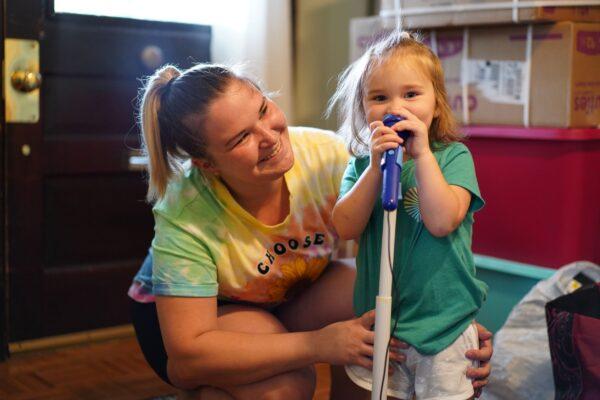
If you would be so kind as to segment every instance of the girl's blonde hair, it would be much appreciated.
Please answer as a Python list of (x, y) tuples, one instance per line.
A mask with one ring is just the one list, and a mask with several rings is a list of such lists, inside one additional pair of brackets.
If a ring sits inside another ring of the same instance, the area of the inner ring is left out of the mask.
[(169, 181), (182, 172), (182, 162), (190, 158), (207, 158), (206, 144), (203, 138), (203, 124), (208, 108), (216, 98), (224, 94), (230, 83), (234, 80), (247, 82), (258, 88), (256, 84), (233, 69), (222, 65), (210, 64), (199, 64), (183, 71), (172, 65), (163, 66), (147, 79), (141, 92), (138, 119), (141, 128), (142, 144), (142, 151), (148, 159), (148, 173), (149, 177), (147, 197), (148, 202), (155, 202), (164, 196)]
[(340, 122), (340, 128), (338, 132), (345, 137), (349, 150), (353, 155), (358, 156), (367, 154), (370, 134), (363, 102), (366, 83), (373, 70), (392, 57), (409, 57), (420, 65), (432, 82), (435, 94), (438, 116), (433, 119), (429, 132), (430, 145), (434, 142), (448, 143), (461, 140), (462, 136), (458, 130), (456, 122), (447, 99), (447, 94), (444, 82), (444, 75), (440, 60), (421, 40), (416, 34), (394, 30), (370, 46), (360, 58), (351, 64), (340, 74), (338, 86), (328, 104), (327, 115), (332, 115), (334, 108), (339, 108)]

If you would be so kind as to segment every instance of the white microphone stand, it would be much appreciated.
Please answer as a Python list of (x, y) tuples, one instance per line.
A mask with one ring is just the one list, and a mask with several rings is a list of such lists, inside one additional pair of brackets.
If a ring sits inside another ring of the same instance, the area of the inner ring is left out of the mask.
[(388, 347), (390, 336), (390, 331), (392, 307), (392, 270), (394, 254), (396, 222), (396, 216), (397, 210), (389, 211), (384, 211), (384, 221), (382, 237), (379, 289), (379, 293), (376, 299), (375, 338), (374, 346), (372, 400), (379, 400), (387, 397), (389, 356)]
[[(393, 269), (396, 225), (397, 208), (402, 198), (401, 178), (403, 159), (403, 148), (386, 151), (382, 159), (383, 180), (382, 189), (382, 205), (384, 212), (384, 221), (382, 233), (380, 265), (379, 290), (376, 301), (375, 334), (373, 368), (372, 400), (380, 400), (387, 397), (389, 356), (388, 347), (390, 339), (390, 331), (392, 308)], [(386, 114), (383, 119), (384, 125), (390, 127), (404, 118), (391, 114)], [(407, 141), (410, 133), (405, 130), (397, 133)]]

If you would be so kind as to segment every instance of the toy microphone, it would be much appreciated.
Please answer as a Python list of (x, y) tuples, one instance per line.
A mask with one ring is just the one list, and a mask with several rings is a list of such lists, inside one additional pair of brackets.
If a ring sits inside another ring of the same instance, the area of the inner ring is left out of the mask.
[[(381, 196), (383, 209), (387, 211), (397, 210), (398, 199), (401, 198), (400, 181), (403, 153), (401, 148), (387, 150), (382, 159), (381, 166), (383, 173), (383, 177), (382, 194)], [(382, 121), (386, 127), (390, 127), (397, 123), (405, 118), (391, 114), (386, 114)], [(411, 133), (405, 130), (397, 133), (406, 141)]]

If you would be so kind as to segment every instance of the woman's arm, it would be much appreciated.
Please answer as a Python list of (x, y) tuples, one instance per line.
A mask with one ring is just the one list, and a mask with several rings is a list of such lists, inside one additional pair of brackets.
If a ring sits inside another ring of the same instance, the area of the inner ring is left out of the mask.
[(317, 361), (317, 355), (315, 351), (313, 332), (281, 334), (267, 334), (263, 335), (221, 331), (217, 325), (217, 309), (216, 298), (192, 298), (157, 296), (156, 301), (162, 335), (169, 361), (169, 375), (176, 386), (191, 389), (208, 383), (234, 385), (255, 382), (285, 371), (293, 370)]
[(415, 173), (419, 195), (419, 206), (423, 221), (426, 227), (431, 234), (438, 237), (446, 236), (457, 228), (464, 218), (468, 209), (471, 199), (470, 192), (460, 186), (450, 185), (447, 183), (433, 154), (431, 151), (427, 151), (414, 160), (415, 164)]
[(246, 333), (220, 330), (217, 321), (217, 306), (215, 298), (192, 298), (157, 296), (156, 302), (163, 339), (168, 356), (168, 369), (169, 377), (175, 386), (186, 389), (192, 389), (202, 385), (229, 386), (255, 382), (318, 362), (326, 362), (334, 364), (355, 364), (367, 367), (371, 364), (373, 336), (370, 326), (374, 323), (374, 311), (356, 319), (333, 324), (316, 331), (292, 333)]

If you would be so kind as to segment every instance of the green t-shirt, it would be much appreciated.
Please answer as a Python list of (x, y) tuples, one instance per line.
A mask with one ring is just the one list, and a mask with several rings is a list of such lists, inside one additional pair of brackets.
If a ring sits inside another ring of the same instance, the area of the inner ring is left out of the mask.
[[(452, 343), (467, 327), (474, 318), (486, 297), (487, 284), (475, 278), (475, 268), (471, 249), (473, 213), (483, 207), (484, 202), (480, 195), (471, 154), (464, 144), (456, 142), (445, 146), (436, 143), (434, 155), (448, 184), (461, 186), (472, 194), (471, 203), (465, 218), (458, 228), (447, 236), (439, 238), (430, 234), (425, 227), (420, 215), (418, 190), (415, 178), (413, 159), (404, 163), (401, 178), (403, 199), (398, 206), (394, 255), (394, 274), (392, 329), (398, 317), (395, 336), (409, 343), (422, 354), (436, 354)], [(378, 293), (381, 245), (384, 214), (381, 201), (377, 201), (368, 223), (360, 238), (357, 260), (357, 277), (354, 294), (354, 307), (356, 316), (375, 308), (375, 300)], [(350, 190), (370, 163), (369, 157), (351, 158), (345, 172), (340, 191), (341, 197)]]
[(289, 299), (312, 281), (316, 280), (326, 267), (336, 246), (337, 238), (331, 219), (331, 213), (339, 192), (339, 184), (349, 156), (342, 140), (331, 132), (302, 127), (289, 127), (290, 137), (295, 159), (293, 167), (284, 175), (290, 194), (290, 213), (283, 222), (275, 225), (266, 225), (242, 208), (219, 179), (211, 175), (204, 175), (196, 168), (189, 168), (181, 178), (169, 184), (166, 195), (153, 209), (155, 218), (155, 236), (152, 243), (153, 265), (151, 273), (139, 274), (135, 279), (153, 294), (166, 296), (207, 297), (216, 296), (220, 299), (237, 302), (246, 302), (267, 307), (274, 306)]

